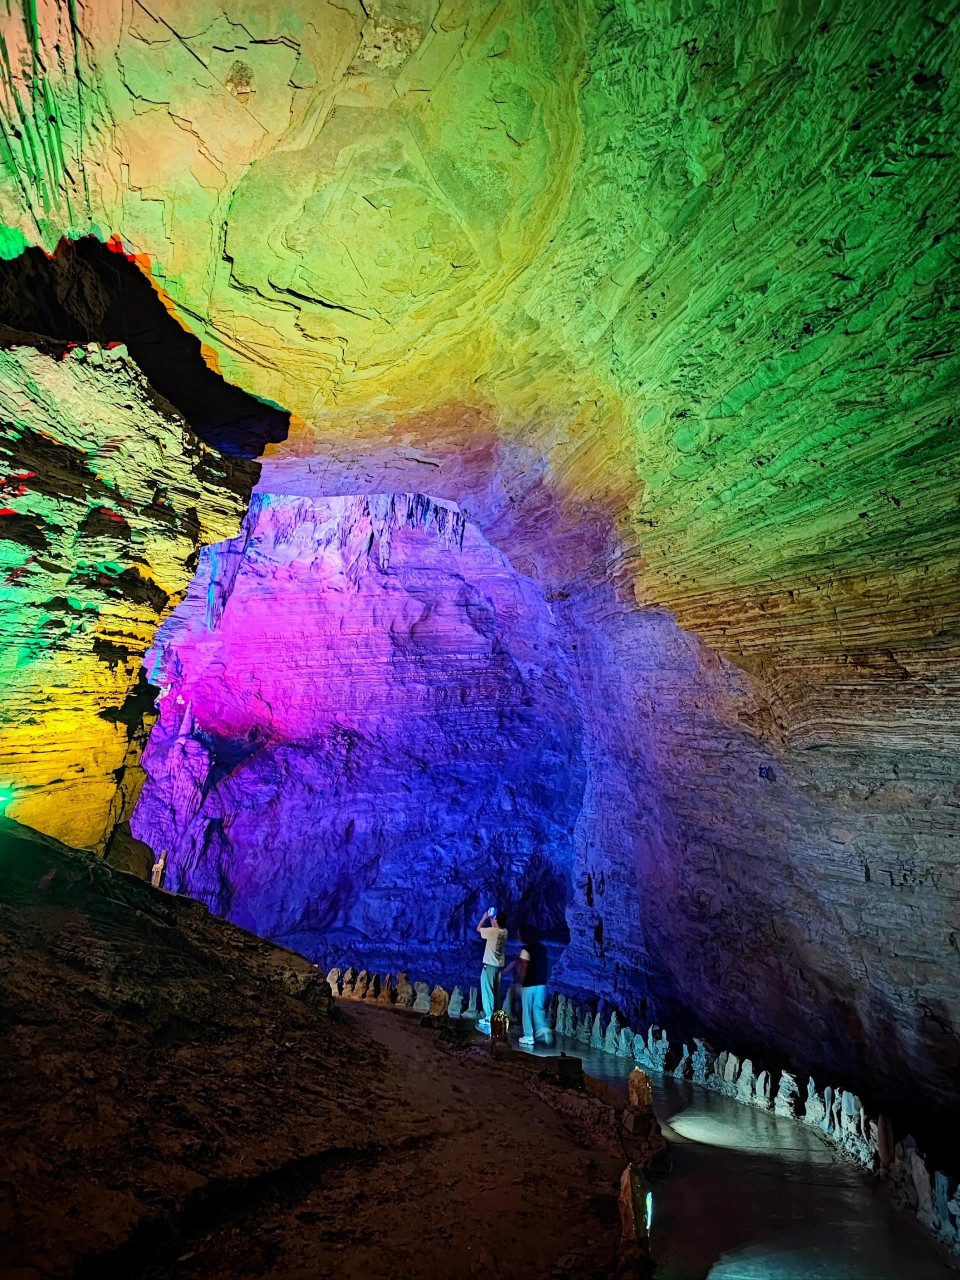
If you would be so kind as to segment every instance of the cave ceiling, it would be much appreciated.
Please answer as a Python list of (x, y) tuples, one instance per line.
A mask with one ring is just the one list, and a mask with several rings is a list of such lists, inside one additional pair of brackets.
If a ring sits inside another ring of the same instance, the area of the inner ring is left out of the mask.
[(739, 661), (822, 662), (875, 649), (878, 625), (898, 663), (955, 645), (957, 593), (956, 424), (958, 285), (957, 39), (954, 7), (896, 3), (783, 5), (564, 0), (235, 3), (47, 0), (10, 8), (4, 22), (0, 211), (5, 255), (91, 233), (135, 256), (173, 313), (202, 340), (207, 361), (240, 387), (292, 413), (288, 440), (266, 446), (266, 476), (310, 473), (312, 460), (387, 449), (429, 471), (437, 457), (480, 442), (546, 476), (558, 506), (602, 513), (629, 560), (628, 587), (642, 603), (663, 606)]
[[(960, 610), (960, 446), (958, 440), (960, 4), (947, 0), (363, 0), (6, 0), (0, 18), (0, 795), (11, 817), (143, 873), (166, 850), (172, 884), (320, 958), (332, 929), (374, 942), (414, 889), (430, 922), (423, 945), (459, 938), (479, 902), (521, 900), (543, 878), (537, 913), (568, 932), (562, 981), (661, 1020), (846, 1081), (888, 1104), (908, 1095), (934, 1131), (956, 1108)], [(395, 554), (352, 576), (342, 551), (373, 547), (380, 514), (401, 504)], [(486, 880), (484, 849), (495, 850), (499, 882)], [(434, 539), (453, 520), (457, 547)]]

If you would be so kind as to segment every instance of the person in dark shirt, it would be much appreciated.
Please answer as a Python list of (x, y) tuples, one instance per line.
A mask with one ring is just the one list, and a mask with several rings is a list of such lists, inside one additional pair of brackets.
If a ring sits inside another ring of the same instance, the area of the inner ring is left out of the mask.
[(522, 1047), (533, 1047), (536, 1043), (553, 1044), (553, 1033), (550, 1028), (547, 1012), (547, 984), (549, 976), (549, 956), (546, 948), (530, 926), (524, 926), (520, 933), (522, 947), (516, 967), (521, 983), (521, 990), (523, 1034), (519, 1040)]

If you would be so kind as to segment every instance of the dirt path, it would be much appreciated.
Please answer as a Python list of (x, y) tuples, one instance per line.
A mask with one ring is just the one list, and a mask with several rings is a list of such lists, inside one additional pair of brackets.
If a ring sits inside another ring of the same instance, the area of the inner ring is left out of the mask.
[(371, 1037), (381, 1051), (381, 1091), (369, 1099), (370, 1115), (377, 1118), (379, 1144), (302, 1177), (297, 1170), (233, 1209), (209, 1231), (199, 1227), (176, 1265), (141, 1269), (143, 1280), (173, 1275), (223, 1280), (249, 1275), (271, 1280), (452, 1280), (472, 1276), (523, 1280), (555, 1276), (605, 1279), (611, 1274), (618, 1229), (616, 1194), (625, 1159), (612, 1136), (576, 1134), (554, 1109), (529, 1090), (526, 1071), (513, 1072), (490, 1059), (484, 1042), (466, 1051), (441, 1044), (437, 1035), (401, 1013), (343, 1002), (339, 1010), (361, 1038)]

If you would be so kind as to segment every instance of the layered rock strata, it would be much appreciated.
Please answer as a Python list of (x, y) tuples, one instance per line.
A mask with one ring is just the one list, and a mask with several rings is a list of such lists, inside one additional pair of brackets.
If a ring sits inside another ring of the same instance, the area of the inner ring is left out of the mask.
[(149, 679), (160, 688), (159, 717), (142, 762), (149, 777), (133, 819), (134, 834), (168, 855), (166, 886), (200, 897), (222, 915), (319, 958), (327, 955), (331, 937), (345, 935), (399, 958), (412, 946), (460, 946), (489, 901), (500, 901), (541, 929), (561, 931), (571, 887), (574, 828), (582, 794), (581, 720), (557, 626), (540, 590), (511, 567), (456, 510), (415, 494), (321, 500), (257, 494), (240, 538), (206, 549), (188, 597), (161, 628), (148, 660)]
[(611, 993), (634, 1025), (675, 1013), (760, 1060), (771, 1050), (922, 1108), (931, 1127), (957, 1112), (958, 692), (957, 208), (958, 26), (949, 12), (879, 0), (841, 8), (652, 3), (440, 3), (240, 5), (76, 6), (57, 0), (6, 16), (0, 106), (4, 128), (0, 253), (92, 231), (137, 253), (176, 312), (239, 383), (295, 412), (290, 441), (269, 449), (270, 491), (298, 497), (425, 491), (459, 506), (518, 572), (538, 581), (569, 644), (584, 725), (583, 802), (574, 832), (569, 986)]
[(138, 765), (155, 692), (147, 685), (140, 665), (158, 625), (188, 587), (202, 545), (236, 533), (258, 470), (254, 463), (221, 457), (197, 439), (183, 419), (153, 391), (122, 348), (105, 349), (93, 344), (56, 357), (25, 346), (0, 350), (0, 692), (0, 778), (7, 814), (79, 846), (103, 849), (117, 823), (128, 818), (143, 778)]

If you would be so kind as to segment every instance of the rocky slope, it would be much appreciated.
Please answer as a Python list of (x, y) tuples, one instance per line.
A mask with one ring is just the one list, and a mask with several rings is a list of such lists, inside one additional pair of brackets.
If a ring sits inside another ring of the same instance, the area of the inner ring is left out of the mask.
[[(213, 917), (196, 901), (168, 894), (0, 818), (0, 993), (3, 1007), (0, 1190), (0, 1273), (5, 1279), (164, 1277), (374, 1277), (490, 1274), (545, 1277), (565, 1267), (586, 1278), (608, 1276), (619, 1230), (616, 1197), (625, 1158), (608, 1108), (595, 1104), (597, 1126), (573, 1123), (519, 1077), (491, 1062), (485, 1045), (475, 1052), (443, 1048), (430, 1033), (386, 1010), (338, 1017), (325, 979), (307, 962)], [(549, 1166), (550, 1179), (530, 1179), (530, 1168)], [(541, 1229), (547, 1214), (552, 1224), (549, 1242)]]

